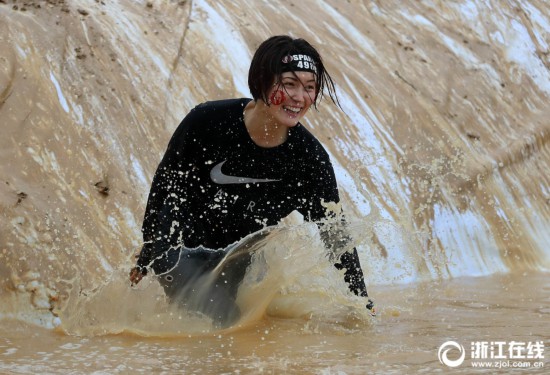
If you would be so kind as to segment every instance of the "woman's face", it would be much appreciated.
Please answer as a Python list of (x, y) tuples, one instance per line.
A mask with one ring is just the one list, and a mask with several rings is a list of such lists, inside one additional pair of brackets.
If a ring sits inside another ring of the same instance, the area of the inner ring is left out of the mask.
[(317, 91), (315, 76), (312, 72), (296, 71), (298, 72), (286, 72), (282, 74), (281, 81), (275, 84), (268, 95), (270, 105), (266, 108), (268, 113), (277, 124), (289, 127), (295, 126), (306, 113), (312, 104), (316, 97)]

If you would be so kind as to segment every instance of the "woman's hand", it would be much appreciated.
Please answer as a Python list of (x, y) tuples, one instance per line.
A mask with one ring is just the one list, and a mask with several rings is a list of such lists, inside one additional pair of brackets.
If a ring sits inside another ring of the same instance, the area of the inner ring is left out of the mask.
[(368, 300), (368, 304), (366, 306), (367, 310), (368, 309), (371, 316), (376, 316), (376, 310), (374, 306), (374, 302), (369, 298)]
[(142, 273), (142, 268), (138, 266), (137, 266), (133, 268), (132, 268), (130, 272), (129, 276), (131, 283), (132, 286), (137, 285), (146, 274), (147, 273)]

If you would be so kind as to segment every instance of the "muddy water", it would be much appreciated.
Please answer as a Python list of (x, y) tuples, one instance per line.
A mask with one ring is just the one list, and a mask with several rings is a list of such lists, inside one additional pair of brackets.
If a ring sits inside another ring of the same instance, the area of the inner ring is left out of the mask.
[[(465, 278), (445, 281), (376, 288), (379, 316), (367, 320), (349, 318), (324, 320), (320, 317), (284, 318), (267, 316), (251, 325), (233, 330), (191, 335), (143, 337), (127, 334), (80, 337), (4, 321), (0, 327), (0, 371), (18, 373), (158, 373), (243, 374), (250, 373), (353, 374), (376, 373), (385, 374), (426, 373), (518, 373), (522, 370), (512, 367), (495, 370), (473, 368), (471, 364), (471, 342), (548, 342), (550, 338), (550, 280), (547, 274), (530, 273), (476, 278)], [(467, 357), (461, 366), (451, 369), (438, 361), (438, 348), (450, 339), (464, 346)], [(542, 373), (550, 367), (548, 350), (542, 359), (524, 359), (533, 367), (523, 370), (527, 373)], [(535, 369), (535, 362), (542, 362), (543, 368)]]

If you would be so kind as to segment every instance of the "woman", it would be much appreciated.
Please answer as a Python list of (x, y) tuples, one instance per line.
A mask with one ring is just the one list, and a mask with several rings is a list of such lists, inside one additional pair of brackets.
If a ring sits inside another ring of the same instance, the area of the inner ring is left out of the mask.
[[(274, 225), (296, 209), (309, 221), (318, 221), (326, 216), (322, 202), (339, 202), (335, 175), (328, 156), (321, 143), (299, 122), (311, 106), (316, 106), (326, 88), (332, 100), (337, 103), (333, 81), (325, 69), (319, 53), (307, 41), (286, 36), (274, 36), (263, 42), (255, 53), (250, 66), (248, 82), (253, 99), (231, 99), (204, 103), (192, 109), (176, 130), (155, 175), (150, 192), (143, 225), (144, 245), (135, 268), (130, 272), (131, 283), (138, 283), (151, 267), (157, 275), (173, 269), (175, 264), (187, 268), (160, 280), (168, 295), (173, 298), (180, 289), (215, 267), (223, 255), (224, 251), (197, 251), (188, 253), (181, 259), (180, 247), (221, 249), (266, 226)], [(345, 268), (345, 279), (354, 294), (368, 297), (356, 249), (344, 254), (335, 266), (340, 269)], [(234, 285), (228, 295), (234, 296), (238, 287)], [(373, 302), (367, 299), (367, 308), (373, 309)]]

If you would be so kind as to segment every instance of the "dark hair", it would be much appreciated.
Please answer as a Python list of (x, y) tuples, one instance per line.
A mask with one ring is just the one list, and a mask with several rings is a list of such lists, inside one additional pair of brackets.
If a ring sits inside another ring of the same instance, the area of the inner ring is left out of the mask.
[(324, 89), (326, 88), (329, 96), (336, 105), (340, 106), (337, 98), (333, 81), (324, 66), (320, 55), (316, 49), (309, 43), (305, 40), (300, 38), (295, 39), (289, 36), (283, 35), (273, 36), (263, 42), (256, 51), (251, 62), (248, 79), (248, 83), (250, 91), (254, 100), (260, 99), (268, 105), (268, 94), (273, 84), (280, 81), (283, 71), (283, 60), (286, 56), (300, 54), (308, 55), (314, 60), (317, 72), (316, 77), (317, 96), (314, 98), (313, 105), (317, 109), (317, 102), (322, 99)]

